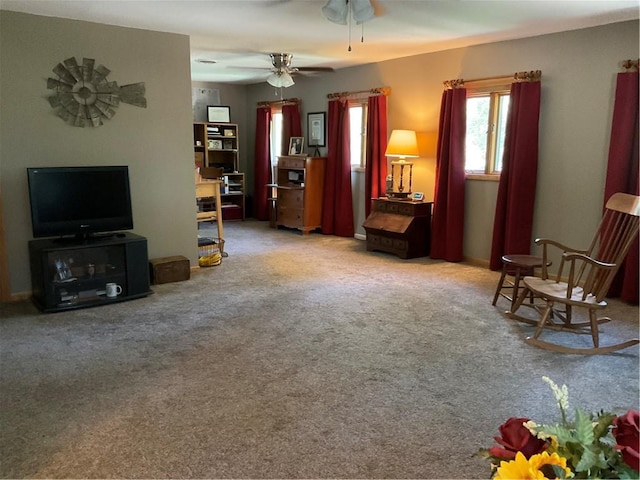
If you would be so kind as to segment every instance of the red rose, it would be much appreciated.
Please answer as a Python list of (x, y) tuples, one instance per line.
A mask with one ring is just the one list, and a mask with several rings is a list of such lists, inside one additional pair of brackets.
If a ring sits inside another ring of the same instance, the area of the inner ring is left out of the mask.
[(538, 438), (531, 433), (523, 424), (530, 420), (527, 418), (515, 418), (511, 417), (499, 428), (502, 437), (494, 437), (495, 441), (504, 447), (495, 446), (487, 449), (492, 456), (502, 460), (511, 460), (515, 459), (516, 453), (521, 452), (528, 460), (532, 455), (540, 453), (546, 450), (548, 446), (547, 442)]
[(621, 451), (625, 463), (637, 471), (640, 471), (640, 412), (633, 410), (629, 410), (625, 415), (617, 417), (613, 420), (614, 427), (612, 431), (617, 443), (615, 448)]

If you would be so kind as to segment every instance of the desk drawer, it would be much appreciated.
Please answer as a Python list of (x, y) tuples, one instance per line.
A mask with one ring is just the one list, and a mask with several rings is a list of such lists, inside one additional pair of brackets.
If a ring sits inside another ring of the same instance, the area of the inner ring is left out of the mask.
[(298, 158), (290, 157), (279, 157), (278, 162), (278, 168), (305, 169), (305, 157)]
[(304, 208), (304, 190), (299, 189), (293, 190), (289, 190), (281, 189), (278, 193), (278, 197), (277, 201), (278, 205), (287, 208)]
[(277, 211), (277, 224), (292, 227), (300, 227), (304, 226), (303, 220), (304, 218), (304, 210), (300, 208), (289, 208), (279, 205)]
[(397, 215), (412, 216), (417, 216), (430, 215), (431, 209), (431, 204), (428, 202), (420, 202), (398, 201), (378, 199), (374, 201), (374, 211), (397, 214)]

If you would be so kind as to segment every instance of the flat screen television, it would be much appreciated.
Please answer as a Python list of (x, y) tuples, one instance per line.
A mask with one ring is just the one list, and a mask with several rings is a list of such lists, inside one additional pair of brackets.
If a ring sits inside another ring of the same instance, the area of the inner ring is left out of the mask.
[(82, 167), (55, 167), (27, 168), (33, 237), (73, 236), (85, 239), (97, 234), (132, 229), (133, 225), (128, 166), (84, 166)]

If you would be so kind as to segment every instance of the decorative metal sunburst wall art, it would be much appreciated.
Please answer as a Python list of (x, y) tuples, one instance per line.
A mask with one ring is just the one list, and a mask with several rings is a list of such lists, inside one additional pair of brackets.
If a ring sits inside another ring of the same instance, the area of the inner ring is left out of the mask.
[(119, 87), (116, 82), (110, 82), (107, 77), (111, 71), (101, 64), (94, 68), (95, 59), (83, 58), (82, 65), (78, 64), (75, 57), (71, 57), (58, 64), (53, 70), (58, 78), (47, 78), (47, 89), (55, 90), (55, 94), (48, 98), (51, 106), (64, 121), (74, 126), (81, 127), (88, 125), (96, 127), (103, 125), (103, 119), (111, 119), (116, 113), (114, 109), (118, 107), (121, 102), (140, 107), (147, 108), (147, 103), (145, 97), (145, 86), (144, 82), (126, 85)]

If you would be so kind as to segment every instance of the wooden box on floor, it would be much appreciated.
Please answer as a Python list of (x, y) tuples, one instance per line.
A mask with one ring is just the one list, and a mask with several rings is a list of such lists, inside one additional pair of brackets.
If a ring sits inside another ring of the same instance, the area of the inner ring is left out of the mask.
[(151, 284), (161, 284), (182, 281), (190, 279), (190, 262), (185, 256), (171, 256), (149, 260), (150, 266)]

